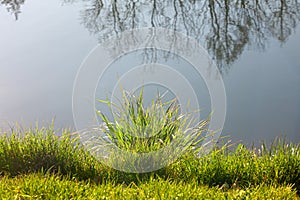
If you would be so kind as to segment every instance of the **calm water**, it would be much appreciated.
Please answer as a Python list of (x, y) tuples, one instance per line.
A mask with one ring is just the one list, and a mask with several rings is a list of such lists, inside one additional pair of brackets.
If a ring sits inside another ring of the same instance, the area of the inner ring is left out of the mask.
[[(222, 74), (227, 96), (227, 114), (222, 136), (229, 135), (233, 141), (241, 140), (249, 144), (253, 141), (265, 140), (270, 141), (277, 136), (285, 135), (289, 141), (300, 142), (300, 4), (299, 0), (269, 2), (265, 1), (223, 1), (219, 3), (211, 1), (191, 1), (187, 2), (175, 1), (87, 1), (66, 1), (61, 0), (43, 1), (34, 0), (30, 1), (20, 0), (16, 1), (0, 0), (0, 62), (0, 120), (2, 127), (7, 128), (9, 124), (19, 122), (28, 125), (37, 121), (49, 123), (54, 116), (57, 127), (74, 127), (72, 115), (72, 90), (77, 71), (81, 63), (91, 50), (99, 43), (125, 30), (144, 27), (162, 27), (176, 30), (196, 39), (208, 51), (209, 55), (213, 58)], [(187, 70), (187, 65), (182, 63), (177, 66), (191, 83), (198, 86), (199, 96), (205, 117), (210, 111), (209, 96), (202, 80), (191, 71)], [(134, 58), (129, 56), (125, 61), (120, 60), (117, 62), (130, 63), (137, 62)], [(109, 80), (109, 73), (104, 82), (98, 84), (114, 85)], [(170, 59), (165, 64), (177, 65)]]

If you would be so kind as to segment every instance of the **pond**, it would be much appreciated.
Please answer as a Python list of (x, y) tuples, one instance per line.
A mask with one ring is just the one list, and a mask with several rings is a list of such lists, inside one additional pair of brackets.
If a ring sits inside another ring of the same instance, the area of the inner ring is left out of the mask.
[[(54, 0), (50, 1), (0, 0), (0, 64), (0, 125), (5, 129), (16, 122), (28, 126), (38, 120), (41, 123), (49, 123), (55, 118), (55, 127), (70, 127), (75, 130), (72, 109), (72, 98), (73, 86), (78, 70), (85, 59), (97, 44), (105, 42), (127, 30), (146, 27), (173, 29), (194, 39), (206, 50), (218, 69), (224, 83), (226, 94), (226, 117), (222, 136), (230, 136), (231, 141), (242, 141), (247, 144), (256, 143), (262, 140), (269, 142), (278, 136), (286, 136), (287, 141), (300, 142), (300, 25), (300, 0), (266, 1), (246, 1), (234, 0), (202, 1), (158, 0), (150, 1), (128, 0), (124, 1), (88, 0)], [(196, 76), (190, 65), (182, 60), (175, 62), (176, 58), (161, 56), (167, 52), (152, 51), (148, 62), (159, 61), (163, 64), (172, 66), (185, 76), (196, 92), (203, 119), (212, 111), (209, 93), (200, 75)], [(130, 66), (141, 64), (138, 56), (146, 56), (145, 52), (138, 51), (117, 60), (111, 65), (123, 65), (128, 67), (106, 72), (106, 76), (100, 81), (96, 92), (98, 97), (106, 97), (102, 89), (115, 87), (117, 76), (130, 70)], [(148, 95), (155, 91), (155, 85), (147, 88)], [(174, 77), (166, 75), (166, 79), (175, 82)], [(170, 91), (170, 97), (177, 96)], [(166, 89), (159, 85), (161, 90)]]

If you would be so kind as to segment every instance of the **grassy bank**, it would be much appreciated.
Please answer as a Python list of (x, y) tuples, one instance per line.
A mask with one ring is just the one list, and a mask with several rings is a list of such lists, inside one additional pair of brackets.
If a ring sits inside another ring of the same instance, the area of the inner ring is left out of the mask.
[(241, 144), (236, 146), (234, 150), (228, 150), (227, 148), (215, 149), (208, 155), (198, 158), (190, 152), (182, 156), (172, 164), (162, 169), (151, 173), (137, 174), (121, 172), (105, 166), (95, 159), (79, 145), (77, 138), (71, 135), (66, 129), (60, 138), (52, 128), (47, 128), (22, 130), (16, 129), (0, 137), (0, 171), (1, 175), (0, 188), (0, 199), (27, 198), (42, 198), (40, 199), (59, 197), (63, 199), (74, 197), (88, 197), (93, 200), (102, 197), (111, 197), (152, 198), (157, 199), (161, 197), (166, 199), (173, 198), (201, 198), (232, 199), (236, 198), (261, 199), (295, 199), (300, 190), (300, 149), (299, 144), (287, 144), (278, 140), (271, 146), (262, 145), (260, 149), (247, 149)]
[[(123, 92), (124, 103), (120, 106), (114, 105), (109, 101), (100, 101), (108, 104), (111, 111), (116, 110), (114, 121), (110, 121), (103, 113), (98, 113), (104, 123), (95, 129), (82, 130), (80, 136), (84, 136), (95, 151), (102, 153), (107, 157), (106, 163), (124, 165), (124, 161), (130, 164), (131, 169), (138, 170), (152, 169), (163, 161), (176, 158), (171, 164), (165, 165), (158, 170), (147, 173), (130, 173), (116, 170), (105, 165), (96, 159), (91, 152), (86, 151), (79, 141), (78, 133), (71, 133), (67, 130), (58, 132), (51, 126), (46, 128), (20, 129), (13, 129), (9, 132), (0, 134), (0, 199), (58, 199), (103, 199), (107, 198), (138, 199), (297, 199), (300, 192), (300, 145), (277, 140), (269, 148), (263, 143), (260, 149), (248, 149), (242, 144), (237, 145), (233, 148), (228, 146), (216, 147), (207, 155), (200, 157), (198, 153), (202, 150), (198, 139), (206, 129), (209, 119), (195, 124), (191, 114), (182, 114), (179, 106), (174, 100), (164, 104), (160, 96), (146, 109), (143, 105), (143, 98), (142, 91), (138, 97)], [(109, 154), (106, 150), (111, 143), (126, 152), (131, 152), (126, 158), (123, 154)], [(156, 156), (148, 157), (146, 166), (140, 159), (140, 154), (150, 152), (159, 152)], [(160, 154), (160, 149), (173, 144), (177, 148), (171, 148), (164, 156)], [(100, 137), (104, 132), (106, 137)]]

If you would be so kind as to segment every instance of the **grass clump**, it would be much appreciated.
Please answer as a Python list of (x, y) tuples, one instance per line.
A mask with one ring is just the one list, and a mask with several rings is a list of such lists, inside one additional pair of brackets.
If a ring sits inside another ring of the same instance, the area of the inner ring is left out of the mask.
[[(183, 113), (176, 99), (164, 103), (159, 93), (157, 97), (147, 108), (143, 104), (143, 89), (137, 97), (130, 93), (122, 90), (123, 98), (121, 104), (119, 105), (108, 100), (98, 100), (107, 105), (114, 116), (114, 118), (111, 122), (106, 115), (98, 111), (98, 113), (105, 125), (102, 131), (108, 136), (109, 140), (119, 148), (128, 151), (142, 153), (156, 151), (176, 141), (177, 146), (179, 141), (180, 143), (188, 148), (195, 147), (201, 142), (200, 137), (205, 130), (209, 120), (204, 120), (200, 122), (196, 123), (192, 113)], [(197, 149), (193, 148), (195, 152)]]
[(97, 165), (102, 166), (80, 146), (78, 139), (74, 138), (68, 130), (64, 130), (58, 134), (62, 135), (58, 137), (52, 125), (48, 127), (34, 128), (23, 130), (14, 128), (10, 132), (2, 133), (0, 136), (0, 175), (6, 174), (10, 176), (15, 176), (21, 174), (31, 173), (43, 171), (53, 172), (63, 174), (71, 174), (81, 179), (87, 179), (96, 175), (101, 171), (97, 171)]
[(146, 108), (143, 104), (143, 91), (141, 91), (137, 97), (125, 91), (122, 91), (123, 97), (121, 104), (119, 105), (108, 100), (99, 102), (107, 104), (114, 117), (111, 121), (105, 114), (98, 112), (104, 123), (95, 129), (86, 130), (82, 131), (85, 138), (88, 138), (84, 142), (92, 154), (101, 159), (110, 166), (122, 171), (138, 173), (144, 173), (153, 171), (164, 167), (175, 161), (179, 157), (192, 150), (197, 153), (202, 148), (199, 144), (203, 139), (202, 135), (206, 128), (209, 120), (205, 120), (196, 123), (193, 113), (185, 113), (175, 99), (168, 102), (164, 103), (160, 95)]

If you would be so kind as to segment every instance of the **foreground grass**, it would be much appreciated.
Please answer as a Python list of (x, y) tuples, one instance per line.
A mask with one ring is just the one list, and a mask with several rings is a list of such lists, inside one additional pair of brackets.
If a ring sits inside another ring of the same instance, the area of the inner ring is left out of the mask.
[(137, 185), (133, 183), (128, 185), (120, 184), (113, 184), (111, 181), (104, 184), (94, 184), (88, 181), (79, 181), (53, 175), (32, 174), (13, 178), (4, 177), (0, 182), (0, 199), (85, 199), (297, 199), (296, 191), (290, 186), (272, 186), (264, 185), (242, 189), (232, 189), (226, 190), (215, 187), (210, 187), (198, 184), (196, 181), (188, 183), (184, 182), (173, 182), (169, 180), (159, 179), (151, 179)]
[(263, 146), (259, 149), (247, 149), (241, 143), (232, 150), (225, 148), (213, 150), (210, 154), (200, 158), (196, 157), (190, 152), (182, 156), (172, 164), (160, 170), (150, 173), (138, 174), (121, 172), (107, 167), (99, 162), (80, 146), (77, 139), (67, 131), (63, 131), (62, 136), (58, 137), (56, 131), (50, 127), (24, 130), (14, 129), (10, 132), (0, 136), (0, 199), (24, 198), (29, 197), (46, 199), (59, 197), (63, 199), (86, 197), (92, 199), (97, 199), (103, 197), (111, 198), (115, 197), (142, 198), (166, 199), (173, 198), (190, 198), (241, 199), (295, 199), (300, 190), (300, 149), (299, 144), (288, 144), (278, 140), (270, 147)]

